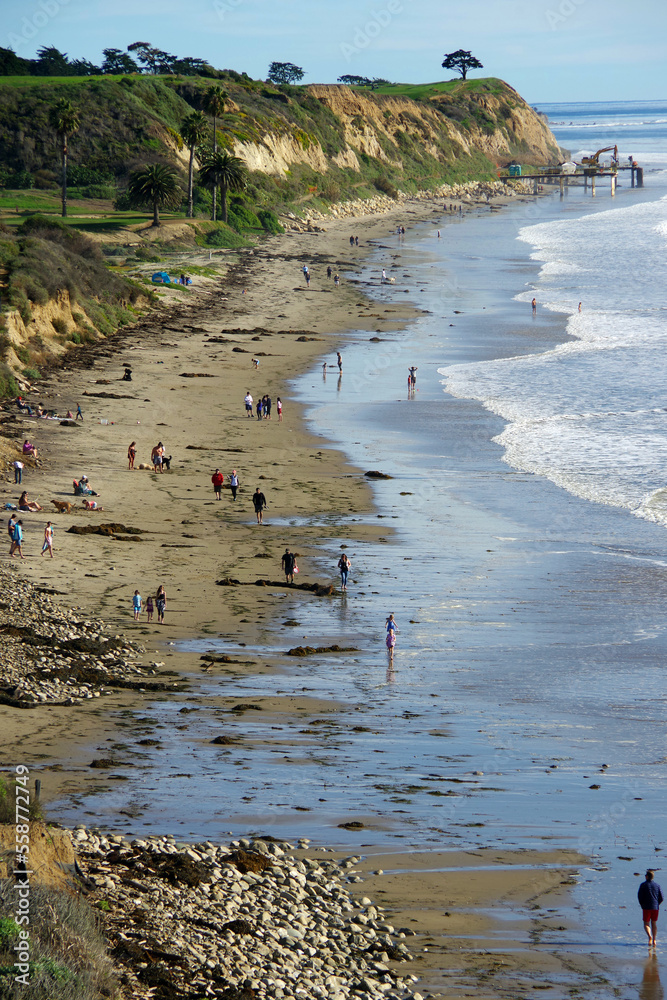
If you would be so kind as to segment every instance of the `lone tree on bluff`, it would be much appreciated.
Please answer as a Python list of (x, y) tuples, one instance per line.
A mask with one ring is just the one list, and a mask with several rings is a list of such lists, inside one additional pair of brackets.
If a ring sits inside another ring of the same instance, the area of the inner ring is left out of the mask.
[(298, 83), (304, 77), (304, 70), (300, 67), (292, 63), (283, 63), (274, 61), (270, 64), (268, 75), (268, 80), (277, 85)]
[(461, 78), (465, 81), (467, 78), (467, 73), (469, 69), (480, 69), (484, 66), (477, 58), (472, 56), (470, 51), (459, 50), (445, 55), (442, 67), (448, 69), (455, 69), (461, 74)]

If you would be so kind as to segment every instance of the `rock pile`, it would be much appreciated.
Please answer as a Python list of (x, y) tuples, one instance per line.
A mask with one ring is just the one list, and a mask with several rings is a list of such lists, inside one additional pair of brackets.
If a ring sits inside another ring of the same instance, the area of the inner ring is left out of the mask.
[(345, 883), (362, 882), (353, 868), (360, 858), (296, 860), (292, 845), (267, 839), (240, 839), (227, 846), (177, 843), (173, 837), (137, 839), (130, 843), (119, 835), (107, 836), (79, 827), (74, 832), (79, 868), (89, 888), (91, 901), (105, 913), (106, 930), (126, 996), (170, 1000), (208, 996), (232, 1000), (259, 998), (300, 998), (421, 1000), (410, 988), (416, 978), (402, 970), (412, 957), (404, 940), (414, 932), (395, 929), (385, 918), (382, 908), (366, 897), (355, 903)]
[(25, 709), (41, 704), (71, 705), (100, 696), (109, 688), (132, 688), (154, 690), (179, 689), (183, 684), (154, 679), (159, 672), (155, 664), (145, 666), (135, 661), (144, 649), (118, 635), (110, 634), (100, 620), (87, 618), (80, 610), (59, 607), (44, 590), (16, 577), (11, 571), (0, 570), (0, 702)]
[(511, 185), (498, 181), (490, 182), (467, 182), (463, 184), (447, 185), (428, 191), (420, 191), (415, 194), (398, 191), (396, 198), (380, 193), (371, 198), (337, 203), (331, 206), (327, 214), (309, 208), (307, 218), (301, 218), (293, 213), (288, 213), (281, 218), (285, 226), (295, 232), (325, 232), (314, 223), (333, 219), (353, 218), (394, 211), (399, 206), (412, 201), (434, 201), (442, 198), (470, 203), (479, 200), (486, 200), (486, 196), (516, 197), (517, 190)]

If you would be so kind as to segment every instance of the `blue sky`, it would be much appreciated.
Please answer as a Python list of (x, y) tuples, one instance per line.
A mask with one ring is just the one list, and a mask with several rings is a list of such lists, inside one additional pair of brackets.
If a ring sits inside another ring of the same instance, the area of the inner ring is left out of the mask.
[(26, 0), (0, 0), (0, 45), (14, 48), (21, 55), (32, 58), (41, 45), (54, 45), (72, 57), (100, 61), (103, 47), (125, 48), (134, 41), (145, 41), (179, 56), (197, 56), (220, 68), (231, 68), (264, 78), (271, 60), (292, 61), (307, 70), (304, 82), (334, 82), (343, 72), (385, 77), (394, 81), (423, 83), (452, 76), (440, 67), (444, 53), (460, 48), (472, 51), (485, 66), (474, 74), (500, 76), (517, 89), (529, 102), (666, 99), (667, 4), (662, 0), (477, 0), (339, 0), (152, 0)]

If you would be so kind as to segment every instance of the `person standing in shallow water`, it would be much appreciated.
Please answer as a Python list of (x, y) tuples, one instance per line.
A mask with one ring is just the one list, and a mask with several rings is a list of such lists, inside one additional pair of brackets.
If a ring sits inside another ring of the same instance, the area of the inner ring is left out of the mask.
[(649, 869), (645, 874), (645, 880), (640, 886), (637, 893), (639, 904), (642, 909), (642, 917), (644, 929), (648, 939), (648, 947), (655, 947), (657, 942), (657, 924), (659, 913), (659, 907), (663, 900), (663, 895), (659, 884), (654, 881), (654, 871)]
[(346, 592), (347, 586), (347, 582), (349, 571), (351, 567), (351, 563), (345, 552), (341, 556), (337, 565), (339, 569), (341, 578), (341, 590)]

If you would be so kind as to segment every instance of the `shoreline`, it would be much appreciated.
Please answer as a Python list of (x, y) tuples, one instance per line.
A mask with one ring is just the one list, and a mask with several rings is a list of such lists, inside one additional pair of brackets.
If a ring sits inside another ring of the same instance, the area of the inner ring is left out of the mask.
[[(306, 492), (311, 492), (311, 496), (304, 495), (304, 486), (301, 487), (302, 493), (298, 495), (301, 502), (300, 507), (294, 502), (278, 508), (278, 521), (276, 534), (281, 538), (281, 545), (287, 526), (286, 522), (293, 520), (293, 515), (298, 512), (297, 516), (305, 520), (318, 510), (331, 514), (331, 502), (333, 497), (340, 517), (345, 517), (351, 509), (356, 512), (370, 514), (373, 509), (372, 499), (368, 485), (363, 479), (358, 468), (351, 466), (341, 453), (330, 447), (325, 448), (328, 454), (322, 452), (322, 439), (294, 426), (289, 427), (288, 414), (293, 420), (295, 411), (302, 429), (304, 408), (302, 404), (289, 404), (290, 414), (286, 406), (284, 428), (292, 432), (293, 436), (288, 443), (281, 442), (276, 436), (276, 428), (273, 422), (270, 428), (266, 426), (267, 422), (263, 421), (261, 425), (262, 431), (271, 429), (271, 440), (258, 443), (256, 438), (251, 439), (253, 447), (253, 459), (256, 469), (262, 467), (261, 460), (257, 458), (257, 453), (274, 456), (281, 460), (283, 467), (291, 464), (293, 468), (291, 473), (292, 479), (296, 481), (296, 475), (304, 476)], [(241, 645), (241, 638), (250, 645), (257, 644), (257, 640), (265, 641), (268, 646), (272, 642), (275, 649), (276, 638), (272, 627), (275, 617), (275, 612), (270, 609), (276, 604), (272, 597), (265, 601), (266, 596), (263, 590), (256, 602), (245, 600), (245, 594), (251, 595), (251, 591), (246, 591), (243, 587), (243, 593), (239, 596), (237, 588), (223, 588), (214, 592), (211, 587), (204, 587), (200, 595), (200, 602), (205, 604), (223, 594), (226, 596), (219, 601), (226, 600), (227, 605), (233, 604), (228, 625), (223, 624), (222, 631), (217, 625), (220, 620), (220, 605), (216, 611), (216, 626), (217, 638), (232, 638)], [(250, 329), (251, 335), (261, 337), (261, 347), (269, 346), (271, 353), (277, 348), (287, 356), (286, 365), (289, 371), (289, 379), (293, 378), (295, 367), (305, 372), (310, 369), (315, 358), (321, 355), (323, 346), (326, 342), (326, 337), (341, 338), (345, 329), (350, 329), (349, 320), (344, 321), (348, 323), (346, 328), (338, 321), (332, 321), (331, 312), (328, 301), (325, 306), (319, 310), (319, 316), (313, 320), (312, 314), (309, 322), (295, 323), (297, 336), (306, 336), (310, 334), (323, 338), (321, 340), (301, 341), (300, 344), (308, 344), (308, 347), (296, 347), (296, 341), (297, 337), (294, 333), (286, 334), (271, 330), (271, 341), (263, 334), (255, 333), (256, 330), (265, 329), (272, 320), (267, 317), (263, 322), (256, 322), (256, 316)], [(148, 372), (153, 364), (162, 366), (154, 381), (146, 380), (142, 385), (149, 386), (146, 390), (150, 397), (164, 399), (166, 392), (177, 388), (172, 384), (179, 377), (182, 371), (195, 371), (198, 365), (199, 374), (204, 374), (201, 357), (207, 342), (211, 343), (210, 336), (205, 341), (199, 342), (200, 334), (193, 333), (186, 341), (181, 341), (178, 347), (178, 354), (175, 358), (166, 356), (170, 347), (161, 341), (152, 346), (148, 356), (137, 358), (136, 350), (131, 356), (134, 362), (136, 357), (138, 362), (133, 365), (135, 372)], [(224, 531), (224, 540), (230, 551), (221, 567), (219, 575), (242, 575), (240, 571), (233, 567), (241, 565), (245, 570), (245, 575), (247, 582), (252, 584), (255, 578), (260, 576), (275, 580), (279, 575), (279, 569), (276, 565), (279, 559), (280, 546), (273, 537), (266, 543), (261, 541), (262, 552), (254, 552), (251, 558), (259, 556), (263, 559), (268, 555), (272, 560), (270, 573), (264, 571), (267, 563), (263, 561), (256, 564), (246, 564), (245, 568), (242, 563), (244, 546), (247, 552), (248, 538), (252, 539), (250, 544), (254, 550), (258, 544), (255, 540), (258, 531), (264, 531), (252, 524), (252, 519), (247, 517), (242, 525), (231, 521), (224, 515), (221, 521), (214, 522), (210, 532)], [(234, 396), (234, 401), (226, 412), (223, 422), (223, 432), (230, 421), (236, 419), (238, 425), (236, 429), (244, 434), (244, 442), (248, 440), (248, 433), (253, 433), (256, 422), (254, 419), (245, 423), (246, 419), (241, 412), (242, 396), (245, 386), (241, 384), (252, 377), (255, 381), (249, 384), (255, 396), (254, 384), (263, 384), (259, 380), (264, 378), (264, 366), (272, 363), (260, 358), (260, 375), (253, 371), (249, 377), (247, 367), (243, 369), (243, 360), (239, 361), (229, 349), (233, 341), (237, 347), (244, 345), (243, 349), (251, 354), (251, 346), (248, 342), (248, 337), (240, 332), (240, 326), (227, 327), (232, 321), (232, 317), (225, 316), (226, 324), (222, 334), (227, 342), (224, 346), (224, 356), (211, 359), (222, 364), (233, 365), (232, 376), (238, 388), (238, 400)], [(354, 328), (358, 330), (365, 328), (368, 333), (389, 332), (394, 329), (403, 329), (403, 324), (420, 314), (411, 307), (400, 307), (394, 306), (391, 311), (393, 314), (389, 323), (381, 314), (377, 316), (378, 303), (372, 300), (365, 300), (363, 304), (359, 303), (355, 306), (354, 299), (359, 299), (362, 293), (356, 288), (345, 281), (338, 291), (342, 291), (347, 287), (350, 292), (343, 301), (344, 310), (348, 317), (352, 316), (354, 320)], [(324, 556), (324, 546), (322, 542), (322, 536), (328, 532), (323, 532), (321, 526), (315, 532), (302, 526), (290, 524), (289, 529), (291, 537), (298, 536), (298, 550), (300, 558), (302, 571), (307, 571), (299, 578), (312, 582), (321, 579), (321, 575), (316, 574), (315, 567), (320, 567)], [(272, 269), (271, 273), (276, 282), (284, 282), (281, 291), (289, 293), (289, 289), (292, 282), (297, 282), (297, 287), (292, 289), (292, 300), (294, 305), (294, 295), (300, 296), (304, 301), (306, 296), (312, 296), (316, 294), (323, 294), (314, 289), (309, 292), (301, 291), (298, 283), (301, 277), (298, 271), (297, 260), (313, 258), (320, 248), (312, 248), (291, 256), (291, 259), (283, 260), (279, 269), (275, 258), (271, 258), (269, 253), (257, 254), (261, 259), (260, 264), (267, 260), (271, 262)], [(210, 475), (208, 469), (202, 471), (201, 475), (204, 480), (204, 484), (198, 484), (194, 487), (187, 487), (182, 481), (178, 485), (178, 489), (173, 483), (175, 467), (171, 473), (165, 473), (163, 477), (158, 477), (151, 473), (135, 473), (135, 477), (142, 476), (141, 487), (144, 487), (144, 481), (150, 480), (159, 490), (167, 490), (170, 503), (178, 502), (182, 503), (188, 517), (191, 504), (191, 498), (185, 497), (184, 492), (194, 492), (194, 488), (208, 488), (205, 484)], [(201, 663), (196, 655), (169, 650), (164, 645), (164, 640), (160, 639), (157, 643), (160, 661), (164, 657), (167, 667), (175, 671), (180, 677), (187, 676), (193, 677), (201, 676)], [(116, 628), (122, 628), (127, 631), (129, 600), (124, 598), (122, 605), (123, 611), (119, 612), (113, 603), (115, 596), (113, 588), (106, 588), (100, 591), (95, 589), (98, 585), (90, 584), (88, 592), (89, 596), (99, 601), (100, 608), (106, 612), (105, 617)], [(205, 446), (213, 456), (214, 460), (218, 460), (218, 454), (225, 455), (224, 449), (219, 452), (220, 444), (214, 442), (219, 431), (216, 426), (212, 426), (198, 414), (198, 420), (191, 426), (196, 428), (196, 433), (203, 436), (208, 434), (208, 440)], [(198, 392), (201, 386), (201, 405), (206, 412), (219, 404), (221, 394), (209, 388), (210, 384), (208, 378), (187, 380), (186, 386), (197, 385)], [(121, 567), (127, 578), (131, 566), (136, 566), (136, 557), (141, 554), (143, 563), (144, 545), (128, 545), (124, 549), (132, 555), (122, 552), (119, 556), (115, 550), (112, 557), (114, 566)], [(354, 529), (358, 537), (370, 542), (387, 534), (387, 528), (363, 523)], [(96, 468), (92, 458), (86, 469), (89, 474), (92, 469), (95, 475), (89, 475), (94, 487), (98, 489), (98, 484), (104, 484), (104, 495), (101, 500), (106, 505), (105, 497), (113, 492), (114, 486), (107, 486), (103, 478), (105, 474), (102, 467)], [(167, 632), (171, 641), (187, 638), (186, 631), (192, 635), (193, 625), (181, 626), (178, 622), (175, 626), (170, 623), (170, 616), (172, 601), (170, 600), (167, 611), (168, 627)], [(252, 302), (253, 293), (250, 280), (246, 283), (250, 290), (249, 296), (241, 298), (238, 294), (234, 303), (235, 316), (248, 315), (247, 310), (243, 311), (245, 306)], [(337, 250), (328, 256), (339, 259), (335, 262), (342, 267), (341, 261), (346, 254), (345, 238), (342, 225), (337, 237)], [(101, 437), (110, 425), (95, 425), (94, 434), (96, 439), (90, 447), (91, 453), (97, 454), (101, 446), (97, 442), (104, 442), (109, 440)], [(191, 604), (188, 608), (190, 619), (200, 622), (196, 627), (200, 628), (199, 635), (204, 635), (210, 630), (211, 620), (201, 615), (198, 619), (193, 613), (193, 608)], [(273, 396), (277, 390), (276, 386), (286, 386), (286, 376), (281, 376), (276, 373), (265, 379), (264, 384), (269, 383), (267, 387)], [(308, 452), (308, 459), (314, 459), (322, 464), (318, 469), (318, 476), (314, 481), (310, 472), (310, 479), (306, 478), (302, 469), (312, 463), (304, 460), (305, 452)], [(187, 565), (187, 557), (178, 559), (180, 554), (176, 553), (179, 575), (186, 573), (201, 584), (201, 574), (199, 570), (192, 576)], [(250, 614), (253, 604), (261, 613), (257, 615), (258, 621), (258, 628), (241, 628), (251, 623), (243, 620), (240, 616)], [(370, 229), (376, 228), (380, 230), (376, 236), (368, 235), (365, 239), (378, 239), (382, 237), (382, 229), (388, 224), (384, 218), (377, 220), (373, 220), (369, 225)], [(251, 654), (250, 667), (251, 671), (261, 668), (265, 655), (261, 652), (259, 655)], [(197, 508), (200, 520), (196, 522), (193, 530), (198, 530), (200, 522), (205, 519), (207, 512), (202, 509), (207, 503), (213, 505), (214, 500), (205, 500)], [(211, 560), (211, 556), (205, 546), (199, 546), (196, 556), (198, 562), (203, 559)], [(328, 530), (331, 548), (335, 547), (338, 533), (336, 526), (332, 524)], [(212, 669), (213, 676), (223, 679), (226, 667), (215, 664)], [(104, 401), (99, 404), (99, 419), (111, 419), (100, 415), (111, 411), (107, 408), (113, 405)], [(157, 630), (151, 630), (148, 634), (142, 629), (136, 629), (142, 642), (151, 642), (143, 636), (147, 634), (153, 637), (159, 634)], [(63, 449), (65, 460), (71, 463), (77, 450), (72, 449)], [(145, 522), (135, 512), (132, 516), (132, 526), (143, 525), (151, 522)], [(90, 732), (93, 732), (95, 727), (99, 732), (99, 718), (89, 718)], [(273, 306), (274, 321), (283, 318), (277, 313), (277, 309), (282, 307), (278, 304), (279, 299), (276, 295), (276, 300)], [(114, 546), (103, 540), (100, 544), (111, 549), (119, 550), (123, 548), (123, 543), (118, 543)], [(78, 564), (86, 558), (88, 550), (80, 549), (76, 560)], [(301, 598), (295, 599), (293, 594), (287, 597), (291, 607), (296, 607)], [(230, 453), (237, 465), (241, 465), (242, 459), (235, 457), (240, 453), (233, 449)], [(280, 479), (273, 478), (267, 481), (273, 483), (273, 489), (279, 489), (281, 485)], [(141, 710), (141, 703), (138, 699), (132, 703), (135, 713)], [(332, 361), (335, 348), (341, 344), (339, 339), (331, 344), (332, 349), (331, 353)], [(358, 263), (359, 258), (348, 259), (348, 266), (352, 267)], [(313, 704), (312, 709), (323, 711), (328, 710), (324, 704), (317, 706)], [(57, 379), (58, 387), (62, 392), (66, 379)], [(220, 337), (219, 331), (212, 329), (207, 332), (214, 337)], [(435, 214), (433, 209), (429, 209), (428, 213), (423, 221), (426, 221)], [(72, 794), (71, 774), (66, 780), (69, 784), (69, 790), (68, 794)], [(148, 545), (155, 556), (155, 547), (151, 538)], [(122, 454), (122, 448), (116, 445), (114, 441), (116, 455)], [(209, 325), (213, 326), (220, 323), (220, 318), (216, 317)], [(137, 397), (135, 401), (139, 412), (142, 401)], [(110, 374), (104, 367), (99, 373), (103, 376)], [(301, 316), (311, 311), (307, 308), (300, 310)], [(375, 314), (369, 317), (363, 314), (369, 312), (371, 307)], [(188, 535), (192, 533), (189, 526), (182, 534)], [(254, 570), (254, 565), (260, 565), (261, 573)], [(189, 541), (175, 543), (179, 545), (190, 545)], [(234, 416), (233, 411), (237, 407), (240, 416)], [(313, 455), (316, 443), (321, 449)], [(106, 510), (104, 516), (98, 515), (99, 520), (106, 520)], [(154, 527), (147, 527), (143, 530), (154, 532)], [(356, 219), (354, 224), (361, 229), (361, 223)], [(125, 590), (131, 592), (130, 585), (123, 585)], [(223, 503), (228, 503), (229, 499), (225, 493)], [(81, 789), (88, 787), (85, 778)], [(215, 344), (214, 350), (219, 351), (220, 344)], [(88, 524), (93, 515), (88, 515), (86, 519)], [(39, 772), (48, 771), (48, 767), (43, 767)], [(250, 497), (246, 490), (245, 496), (246, 502)], [(211, 674), (211, 667), (207, 667), (207, 675)], [(368, 252), (374, 252), (375, 247), (371, 246)], [(262, 472), (254, 478), (258, 478), (266, 474)], [(163, 422), (155, 421), (156, 428)], [(272, 505), (271, 516), (276, 516)], [(108, 742), (113, 741), (114, 735), (108, 738)], [(314, 237), (311, 242), (316, 243), (318, 237)], [(362, 315), (354, 312), (360, 308)], [(170, 322), (167, 315), (165, 326)], [(93, 535), (92, 541), (97, 541), (97, 537)], [(144, 697), (142, 700), (145, 702), (151, 699)], [(202, 324), (206, 324), (207, 320), (201, 319)], [(113, 512), (113, 519), (116, 520), (116, 512)], [(169, 335), (173, 337), (173, 331), (169, 330)], [(265, 624), (261, 622), (263, 612)], [(120, 503), (120, 489), (117, 494)], [(129, 388), (134, 389), (135, 381)], [(318, 234), (320, 240), (324, 239), (322, 235)], [(336, 294), (332, 289), (328, 294)], [(185, 480), (194, 482), (186, 476)], [(173, 513), (171, 505), (168, 512)], [(154, 388), (157, 381), (157, 393)], [(134, 404), (122, 404), (129, 407)], [(144, 495), (149, 496), (145, 488)], [(345, 228), (350, 228), (346, 221)], [(57, 533), (62, 536), (62, 529)], [(238, 322), (238, 318), (234, 318), (234, 322)], [(71, 443), (66, 438), (66, 444)], [(82, 517), (77, 517), (78, 523)], [(213, 636), (213, 631), (207, 633)], [(54, 771), (50, 776), (55, 777)], [(301, 334), (301, 330), (308, 331)], [(296, 641), (289, 644), (296, 645)], [(174, 544), (172, 541), (165, 544)], [(235, 440), (235, 445), (240, 442)], [(116, 478), (120, 477), (119, 471)], [(200, 499), (203, 494), (195, 499)], [(246, 448), (244, 455), (248, 453)], [(215, 597), (209, 597), (210, 593)], [(266, 609), (261, 605), (267, 605)], [(113, 725), (111, 730), (106, 730), (113, 732)], [(337, 332), (333, 330), (336, 326)], [(79, 541), (76, 535), (75, 540)], [(277, 447), (276, 439), (279, 443)], [(161, 666), (166, 665), (162, 662)]]

